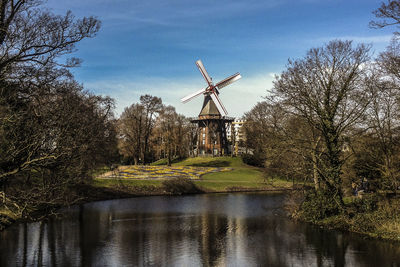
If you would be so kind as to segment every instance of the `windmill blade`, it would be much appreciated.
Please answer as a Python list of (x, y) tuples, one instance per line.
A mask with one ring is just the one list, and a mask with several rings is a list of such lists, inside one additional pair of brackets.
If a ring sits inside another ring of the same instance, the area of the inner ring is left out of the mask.
[(240, 79), (241, 77), (240, 73), (237, 73), (221, 81), (215, 85), (219, 89), (220, 89)]
[(199, 61), (196, 61), (196, 64), (204, 78), (208, 84), (208, 85), (212, 85), (212, 81), (205, 68), (201, 60), (197, 60)]
[(187, 97), (184, 97), (180, 100), (184, 103), (187, 102), (192, 99), (199, 95), (204, 93), (205, 92), (207, 88), (203, 88), (205, 89), (202, 89), (191, 94), (186, 96)]
[(226, 116), (227, 114), (227, 112), (220, 99), (217, 94), (213, 92), (213, 93), (210, 94), (210, 95), (212, 99), (216, 105), (217, 109), (218, 109), (222, 116)]

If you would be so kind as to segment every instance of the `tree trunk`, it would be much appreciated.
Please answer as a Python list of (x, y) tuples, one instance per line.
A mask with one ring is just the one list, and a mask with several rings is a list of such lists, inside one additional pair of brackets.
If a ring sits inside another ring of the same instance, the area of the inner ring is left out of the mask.
[(320, 185), (319, 180), (317, 166), (317, 159), (315, 150), (312, 150), (311, 154), (313, 163), (313, 177), (315, 190), (319, 191), (318, 190), (320, 189)]
[(319, 136), (317, 140), (313, 142), (312, 151), (311, 149), (311, 154), (313, 165), (313, 177), (315, 189), (316, 190), (318, 191), (320, 188), (320, 184), (318, 172), (317, 161), (317, 148), (321, 137)]
[(168, 154), (167, 165), (170, 166), (171, 166), (171, 161), (172, 163), (171, 156), (171, 150), (172, 149), (168, 148)]

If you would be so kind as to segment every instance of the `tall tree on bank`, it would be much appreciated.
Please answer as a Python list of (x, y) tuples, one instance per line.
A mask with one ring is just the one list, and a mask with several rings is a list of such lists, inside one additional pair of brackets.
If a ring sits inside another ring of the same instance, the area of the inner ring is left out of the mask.
[[(49, 159), (54, 160), (55, 155), (39, 153), (43, 137), (50, 128), (43, 124), (49, 114), (41, 114), (50, 110), (50, 101), (62, 98), (57, 95), (67, 87), (74, 92), (76, 88), (66, 67), (74, 66), (80, 62), (76, 59), (72, 59), (62, 66), (56, 62), (57, 58), (74, 51), (76, 43), (87, 37), (94, 37), (100, 26), (100, 22), (92, 17), (75, 20), (72, 13), (68, 12), (65, 16), (58, 16), (40, 8), (42, 1), (30, 0), (13, 1), (9, 0), (1, 0), (0, 5), (0, 101), (3, 107), (0, 114), (0, 120), (5, 123), (1, 125), (1, 131), (4, 136), (9, 135), (9, 137), (1, 140), (5, 142), (0, 144), (14, 160), (10, 161), (1, 171), (0, 176), (6, 178), (41, 162)], [(66, 83), (62, 80), (71, 80)]]
[(75, 44), (85, 38), (95, 36), (100, 26), (100, 21), (92, 17), (76, 20), (70, 11), (64, 16), (55, 15), (40, 6), (45, 1), (33, 0), (0, 0), (0, 7), (0, 167), (0, 182), (4, 187), (0, 193), (3, 197), (2, 205), (7, 206), (10, 200), (13, 208), (23, 202), (18, 212), (25, 213), (27, 205), (33, 209), (35, 205), (39, 206), (54, 203), (60, 204), (59, 200), (65, 196), (68, 203), (71, 199), (65, 194), (68, 185), (89, 177), (91, 169), (107, 163), (112, 149), (116, 154), (115, 145), (116, 141), (113, 114), (113, 100), (107, 97), (101, 97), (90, 94), (75, 82), (67, 68), (79, 65), (80, 60), (71, 57), (64, 65), (59, 61), (60, 57), (75, 51)]
[(318, 154), (317, 164), (319, 178), (323, 185), (323, 189), (337, 202), (338, 206), (343, 206), (342, 193), (341, 169), (343, 164), (342, 152), (343, 138), (346, 130), (361, 118), (369, 102), (370, 98), (364, 87), (364, 81), (367, 74), (367, 70), (364, 65), (369, 59), (369, 46), (359, 45), (354, 49), (350, 41), (334, 40), (323, 47), (311, 49), (303, 59), (293, 61), (289, 60), (287, 68), (274, 82), (274, 87), (271, 94), (292, 113), (305, 119), (311, 128), (317, 129), (321, 134), (325, 148), (323, 153)]

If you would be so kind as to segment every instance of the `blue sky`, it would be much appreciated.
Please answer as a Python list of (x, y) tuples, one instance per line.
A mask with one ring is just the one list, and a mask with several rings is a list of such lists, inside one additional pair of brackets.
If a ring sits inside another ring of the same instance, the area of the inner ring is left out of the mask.
[(180, 104), (180, 98), (202, 88), (206, 85), (194, 62), (201, 58), (214, 83), (236, 72), (240, 72), (243, 78), (235, 83), (221, 90), (221, 98), (227, 109), (230, 116), (241, 116), (265, 96), (267, 89), (271, 88), (274, 75), (283, 71), (289, 57), (294, 59), (303, 57), (308, 49), (321, 46), (333, 39), (352, 40), (372, 44), (375, 55), (386, 48), (395, 28), (377, 30), (368, 28), (368, 24), (374, 17), (372, 11), (379, 7), (381, 1), (373, 0), (221, 0), (140, 0), (48, 0), (46, 6), (56, 14), (63, 14), (70, 9), (77, 18), (92, 15), (98, 17), (102, 22), (102, 28), (95, 38), (85, 40), (78, 44), (78, 51), (73, 55), (83, 59), (82, 67), (72, 70), (76, 78), (87, 89), (97, 94), (109, 95), (117, 101), (116, 114), (120, 115), (124, 108), (138, 101), (140, 96), (147, 93), (161, 97), (164, 103), (174, 105), (178, 112), (188, 116), (198, 116), (202, 103), (202, 96), (186, 104)]

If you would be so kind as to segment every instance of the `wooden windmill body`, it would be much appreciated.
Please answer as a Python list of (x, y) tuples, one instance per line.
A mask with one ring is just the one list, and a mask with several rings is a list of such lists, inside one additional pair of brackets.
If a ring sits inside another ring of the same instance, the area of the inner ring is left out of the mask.
[(219, 90), (241, 78), (240, 74), (237, 73), (229, 77), (214, 85), (211, 78), (206, 71), (200, 59), (196, 63), (201, 73), (208, 84), (207, 87), (181, 99), (183, 103), (186, 102), (193, 98), (203, 94), (204, 96), (204, 100), (202, 108), (197, 118), (191, 120), (192, 123), (196, 123), (198, 125), (197, 132), (197, 155), (227, 155), (229, 152), (229, 144), (227, 138), (226, 129), (234, 119), (226, 116), (227, 112), (219, 97)]

